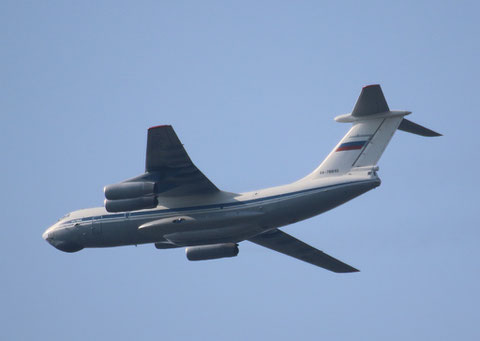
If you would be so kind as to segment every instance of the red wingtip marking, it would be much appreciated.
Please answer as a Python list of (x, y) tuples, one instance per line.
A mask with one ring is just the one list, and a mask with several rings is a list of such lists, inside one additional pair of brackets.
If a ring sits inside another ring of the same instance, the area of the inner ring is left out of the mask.
[(159, 125), (155, 126), (148, 128), (149, 130), (152, 129), (164, 127), (169, 127), (172, 125)]

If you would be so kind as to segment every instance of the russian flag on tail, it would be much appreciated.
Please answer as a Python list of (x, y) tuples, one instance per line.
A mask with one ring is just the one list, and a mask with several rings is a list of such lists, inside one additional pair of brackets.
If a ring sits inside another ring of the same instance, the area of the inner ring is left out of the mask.
[(368, 141), (354, 141), (356, 142), (352, 142), (342, 143), (336, 150), (336, 152), (343, 151), (355, 150), (362, 149), (367, 142)]

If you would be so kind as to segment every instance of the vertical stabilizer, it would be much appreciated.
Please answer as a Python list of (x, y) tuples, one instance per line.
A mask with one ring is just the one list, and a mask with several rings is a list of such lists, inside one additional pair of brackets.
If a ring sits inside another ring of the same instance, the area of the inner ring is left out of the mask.
[(351, 114), (343, 115), (335, 119), (340, 122), (352, 122), (353, 126), (316, 170), (306, 177), (311, 178), (327, 176), (335, 176), (345, 174), (355, 168), (362, 167), (375, 166), (383, 153), (390, 140), (402, 121), (404, 116), (411, 112), (405, 111), (392, 111), (390, 110), (379, 85), (371, 85), (363, 88)]

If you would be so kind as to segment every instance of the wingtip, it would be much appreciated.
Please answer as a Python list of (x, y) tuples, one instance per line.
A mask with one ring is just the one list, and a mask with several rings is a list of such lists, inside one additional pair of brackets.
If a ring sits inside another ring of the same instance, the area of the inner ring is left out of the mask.
[(364, 89), (372, 87), (376, 87), (378, 86), (379, 88), (380, 84), (371, 84), (363, 86), (362, 90), (363, 89)]
[(443, 135), (434, 131), (432, 131), (430, 130), (429, 132), (424, 134), (423, 136), (428, 137), (438, 137), (443, 136)]
[(328, 269), (336, 273), (353, 273), (360, 272), (360, 270), (346, 264), (345, 263), (345, 267), (341, 268), (333, 269)]
[(149, 130), (158, 128), (167, 127), (171, 127), (171, 125), (156, 125), (158, 126), (153, 126), (147, 129)]
[(342, 272), (345, 273), (356, 273), (361, 271), (355, 268), (351, 268), (353, 269), (350, 269), (346, 271)]

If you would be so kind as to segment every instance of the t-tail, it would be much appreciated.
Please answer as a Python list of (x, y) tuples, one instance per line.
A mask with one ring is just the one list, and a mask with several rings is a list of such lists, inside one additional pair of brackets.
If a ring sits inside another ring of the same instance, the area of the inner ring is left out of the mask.
[(442, 136), (429, 129), (403, 118), (412, 112), (390, 110), (381, 89), (380, 85), (370, 85), (363, 88), (352, 112), (335, 118), (337, 122), (353, 123), (352, 127), (330, 153), (320, 166), (304, 179), (313, 179), (318, 177), (343, 175), (352, 171), (377, 167), (376, 166), (380, 158), (397, 129), (423, 136)]

